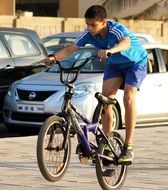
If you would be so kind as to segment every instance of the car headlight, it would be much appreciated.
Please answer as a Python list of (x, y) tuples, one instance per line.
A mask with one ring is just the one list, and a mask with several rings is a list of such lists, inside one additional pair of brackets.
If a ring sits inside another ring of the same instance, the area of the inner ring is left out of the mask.
[(94, 90), (95, 91), (96, 90), (96, 86), (95, 83), (87, 82), (84, 82), (76, 84), (74, 89), (74, 93), (73, 97), (79, 97), (84, 96), (88, 94), (92, 91)]
[(9, 96), (13, 96), (14, 95), (15, 83), (12, 83), (9, 87), (7, 94)]

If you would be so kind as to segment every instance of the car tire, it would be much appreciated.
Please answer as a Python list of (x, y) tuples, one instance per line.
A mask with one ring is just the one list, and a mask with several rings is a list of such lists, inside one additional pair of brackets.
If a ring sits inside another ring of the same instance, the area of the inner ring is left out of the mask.
[[(117, 104), (112, 106), (113, 112), (113, 119), (112, 130), (116, 130), (122, 128), (121, 118), (119, 105)], [(99, 103), (95, 109), (92, 120), (93, 124), (95, 122), (97, 122), (99, 116), (100, 110), (101, 109)], [(100, 123), (102, 124), (102, 120), (100, 117)], [(100, 126), (102, 127), (102, 125)]]
[(120, 122), (121, 122), (119, 111), (117, 107), (115, 106), (113, 106), (113, 121), (112, 130), (115, 130), (120, 129), (120, 124), (121, 126)]

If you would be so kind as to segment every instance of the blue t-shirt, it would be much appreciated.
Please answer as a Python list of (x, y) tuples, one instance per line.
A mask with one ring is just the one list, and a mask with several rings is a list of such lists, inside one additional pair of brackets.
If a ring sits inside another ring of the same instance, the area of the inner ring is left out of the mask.
[(108, 32), (105, 38), (101, 38), (99, 35), (93, 36), (91, 35), (87, 29), (85, 29), (81, 36), (80, 36), (76, 39), (75, 44), (78, 46), (83, 46), (87, 44), (90, 44), (94, 46), (99, 49), (106, 49), (106, 50), (110, 49), (120, 42), (119, 41), (119, 40), (124, 37), (130, 37), (131, 45), (129, 49), (113, 54), (108, 58), (108, 62), (109, 64), (113, 64), (119, 67), (124, 68), (130, 66), (134, 64), (145, 65), (147, 62), (147, 52), (143, 47), (139, 41), (132, 32), (130, 32), (127, 28), (120, 24), (121, 23), (111, 21), (107, 21), (107, 24)]

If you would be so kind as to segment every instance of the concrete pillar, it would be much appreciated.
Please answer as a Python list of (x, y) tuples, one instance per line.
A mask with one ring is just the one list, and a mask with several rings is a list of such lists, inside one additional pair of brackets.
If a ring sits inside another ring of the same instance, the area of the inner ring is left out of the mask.
[(15, 13), (15, 0), (0, 0), (0, 15), (13, 15), (14, 17)]
[(60, 0), (60, 17), (79, 18), (83, 18), (83, 17), (85, 13), (86, 9), (92, 5), (97, 4), (102, 4), (102, 0), (73, 0), (74, 1), (70, 0)]
[(80, 0), (72, 0), (74, 1), (68, 0), (60, 0), (60, 17), (64, 17), (67, 18), (69, 17), (74, 18), (72, 17), (77, 18), (78, 16), (78, 1)]

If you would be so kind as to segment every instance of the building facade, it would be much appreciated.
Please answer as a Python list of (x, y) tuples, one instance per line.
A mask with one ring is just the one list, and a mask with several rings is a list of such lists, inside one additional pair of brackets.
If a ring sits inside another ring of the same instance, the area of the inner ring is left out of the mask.
[(0, 15), (17, 15), (18, 13), (31, 12), (33, 16), (48, 16), (55, 17), (74, 18), (82, 18), (85, 12), (88, 7), (94, 4), (101, 4), (101, 0), (91, 0), (93, 1), (87, 0), (39, 0), (0, 0)]
[(15, 0), (0, 0), (0, 15), (15, 15)]

